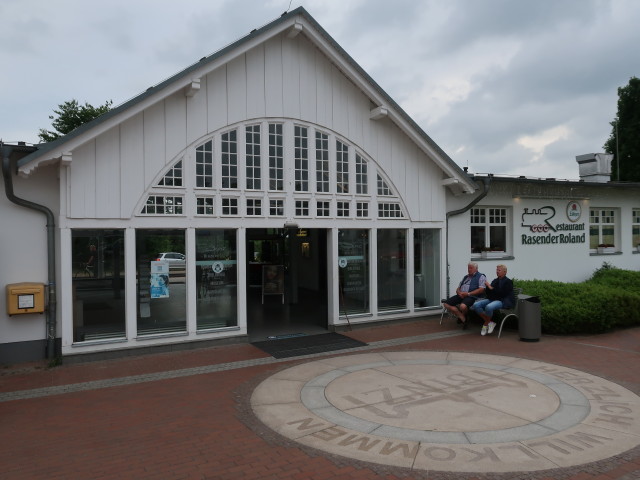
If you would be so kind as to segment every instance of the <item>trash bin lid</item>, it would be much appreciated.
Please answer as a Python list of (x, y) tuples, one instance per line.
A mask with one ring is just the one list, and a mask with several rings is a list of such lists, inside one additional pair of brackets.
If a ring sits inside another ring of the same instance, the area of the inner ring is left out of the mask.
[(534, 303), (540, 303), (540, 297), (538, 296), (533, 296), (524, 294), (520, 294), (519, 296), (518, 294), (518, 301), (526, 301)]

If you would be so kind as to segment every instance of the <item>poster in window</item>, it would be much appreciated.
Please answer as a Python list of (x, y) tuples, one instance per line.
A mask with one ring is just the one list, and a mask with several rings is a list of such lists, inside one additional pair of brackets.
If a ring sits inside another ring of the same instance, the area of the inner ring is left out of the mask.
[(263, 265), (263, 294), (284, 294), (284, 265)]
[(150, 294), (151, 298), (169, 298), (169, 263), (162, 261), (153, 261), (151, 263)]
[(264, 299), (265, 295), (281, 295), (281, 300), (284, 305), (284, 265), (263, 265), (262, 272), (262, 302), (264, 305)]

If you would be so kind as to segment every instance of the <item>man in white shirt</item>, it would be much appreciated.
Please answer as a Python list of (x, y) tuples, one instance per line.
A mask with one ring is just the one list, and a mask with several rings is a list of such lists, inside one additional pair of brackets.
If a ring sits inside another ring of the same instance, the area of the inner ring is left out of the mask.
[(485, 275), (478, 271), (478, 263), (470, 262), (468, 265), (468, 274), (464, 276), (456, 290), (456, 294), (443, 302), (443, 307), (458, 318), (458, 323), (462, 324), (464, 329), (467, 327), (466, 318), (469, 309), (478, 298), (482, 298), (485, 292), (484, 287), (487, 280)]

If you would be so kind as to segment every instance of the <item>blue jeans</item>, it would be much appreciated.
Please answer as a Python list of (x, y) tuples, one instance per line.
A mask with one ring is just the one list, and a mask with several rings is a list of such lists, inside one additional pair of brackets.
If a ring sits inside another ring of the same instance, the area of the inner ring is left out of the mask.
[(482, 299), (477, 301), (472, 305), (472, 309), (479, 314), (484, 314), (491, 318), (493, 315), (494, 311), (502, 308), (503, 304), (501, 301), (497, 300)]

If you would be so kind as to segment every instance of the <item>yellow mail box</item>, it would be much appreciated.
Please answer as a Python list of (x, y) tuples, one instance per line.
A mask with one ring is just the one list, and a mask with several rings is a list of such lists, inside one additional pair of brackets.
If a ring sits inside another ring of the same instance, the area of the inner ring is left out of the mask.
[(9, 284), (6, 286), (7, 298), (7, 311), (8, 315), (24, 314), (29, 313), (44, 313), (44, 284), (27, 282)]

